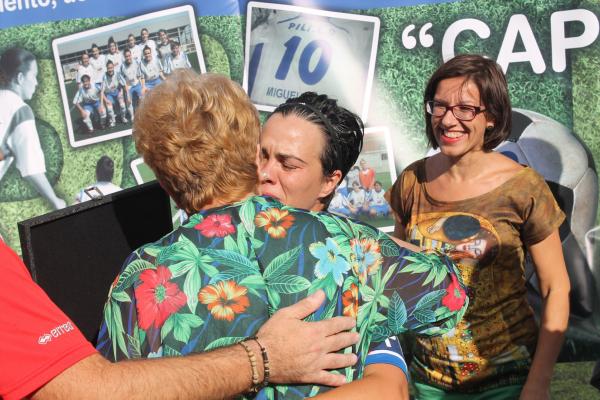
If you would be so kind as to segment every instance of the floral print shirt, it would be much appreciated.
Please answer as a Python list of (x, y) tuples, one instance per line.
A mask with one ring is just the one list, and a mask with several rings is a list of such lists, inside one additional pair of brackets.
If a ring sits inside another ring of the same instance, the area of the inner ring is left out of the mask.
[[(400, 247), (385, 234), (363, 223), (325, 213), (317, 213), (288, 207), (271, 198), (254, 196), (235, 204), (203, 211), (192, 216), (185, 224), (156, 242), (143, 246), (130, 255), (110, 289), (98, 342), (98, 351), (111, 360), (184, 355), (234, 344), (251, 335), (278, 309), (295, 303), (316, 290), (323, 289), (328, 297), (325, 303), (308, 320), (319, 320), (338, 315), (352, 316), (357, 319), (356, 330), (362, 335), (359, 343), (345, 352), (355, 351), (360, 359), (356, 366), (339, 371), (349, 380), (361, 378), (367, 353), (387, 338), (409, 330), (422, 335), (441, 334), (454, 327), (465, 312), (467, 299), (453, 263), (435, 254), (416, 253)], [(315, 395), (330, 388), (310, 385), (280, 386), (263, 388), (257, 398), (271, 399), (278, 398), (295, 399)]]

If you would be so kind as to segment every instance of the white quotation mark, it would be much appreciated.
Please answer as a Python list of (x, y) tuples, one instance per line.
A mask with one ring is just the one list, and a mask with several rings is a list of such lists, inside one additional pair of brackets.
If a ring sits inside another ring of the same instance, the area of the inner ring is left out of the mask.
[[(403, 45), (406, 49), (412, 49), (416, 47), (417, 43), (417, 39), (411, 35), (412, 31), (417, 27), (413, 24), (406, 27), (403, 31), (401, 40)], [(428, 48), (432, 46), (434, 42), (433, 36), (426, 32), (432, 27), (432, 23), (427, 23), (423, 25), (419, 31), (419, 42), (423, 47)]]

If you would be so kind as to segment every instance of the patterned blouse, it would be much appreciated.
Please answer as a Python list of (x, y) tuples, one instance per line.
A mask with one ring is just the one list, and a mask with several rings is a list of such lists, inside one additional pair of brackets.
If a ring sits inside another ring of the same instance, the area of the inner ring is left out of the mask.
[[(325, 290), (327, 301), (307, 320), (319, 320), (338, 315), (352, 316), (357, 319), (356, 330), (362, 335), (359, 343), (345, 352), (357, 352), (360, 361), (354, 367), (338, 371), (351, 380), (362, 377), (365, 359), (370, 350), (389, 337), (409, 330), (422, 335), (441, 334), (454, 327), (464, 314), (468, 301), (454, 265), (449, 259), (433, 254), (416, 253), (400, 247), (385, 234), (363, 223), (325, 213), (318, 213), (290, 208), (270, 198), (256, 196), (231, 205), (203, 211), (194, 215), (182, 226), (158, 241), (144, 246), (130, 255), (109, 291), (98, 343), (99, 352), (111, 360), (184, 355), (234, 344), (251, 335), (278, 309), (295, 303), (318, 289)], [(328, 387), (304, 385), (286, 386), (279, 385), (263, 389), (257, 398), (302, 398), (326, 391)]]
[(526, 298), (525, 248), (545, 239), (562, 224), (564, 216), (543, 177), (530, 167), (523, 168), (509, 179), (491, 191), (475, 197), (456, 201), (441, 201), (432, 197), (427, 190), (425, 162), (423, 158), (407, 167), (389, 192), (391, 206), (405, 228), (408, 240), (422, 248), (442, 251), (452, 259), (459, 269), (470, 300), (469, 310), (453, 331), (444, 335), (417, 338), (411, 367), (414, 380), (446, 390), (465, 393), (480, 392), (504, 386), (524, 384), (529, 372), (538, 331), (532, 310)]

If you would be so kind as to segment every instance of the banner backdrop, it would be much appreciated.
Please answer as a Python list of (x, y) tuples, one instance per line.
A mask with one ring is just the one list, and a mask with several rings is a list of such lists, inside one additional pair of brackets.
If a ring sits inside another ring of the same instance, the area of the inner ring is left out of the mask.
[[(177, 67), (222, 73), (241, 83), (264, 114), (286, 99), (309, 89), (329, 94), (364, 118), (369, 131), (360, 160), (372, 171), (370, 180), (357, 179), (358, 185), (372, 185), (376, 178), (385, 191), (405, 166), (429, 152), (425, 135), (422, 95), (428, 77), (440, 63), (459, 53), (478, 52), (496, 60), (506, 72), (514, 111), (514, 128), (510, 139), (497, 149), (517, 161), (533, 166), (543, 174), (569, 219), (560, 229), (573, 287), (573, 316), (564, 358), (579, 359), (599, 357), (600, 305), (600, 255), (598, 223), (598, 185), (595, 162), (600, 156), (600, 30), (598, 1), (555, 0), (375, 1), (324, 0), (266, 3), (150, 0), (142, 3), (111, 0), (0, 0), (0, 52), (15, 46), (34, 53), (39, 71), (31, 98), (0, 97), (0, 141), (3, 159), (0, 163), (0, 234), (13, 249), (20, 251), (16, 222), (83, 200), (82, 189), (97, 183), (97, 169), (108, 156), (114, 171), (111, 190), (133, 186), (152, 177), (139, 158), (131, 138), (131, 121), (138, 98)], [(35, 127), (17, 134), (11, 133), (10, 118), (24, 99), (32, 108)], [(393, 224), (389, 216), (364, 218), (385, 231)], [(115, 94), (104, 108), (97, 96), (101, 89)], [(351, 196), (352, 181), (345, 181), (340, 196)], [(162, 34), (178, 43), (178, 51), (166, 45)], [(134, 71), (129, 66), (138, 61), (145, 66)], [(105, 65), (111, 59), (114, 79)], [(143, 73), (146, 86), (139, 85)]]

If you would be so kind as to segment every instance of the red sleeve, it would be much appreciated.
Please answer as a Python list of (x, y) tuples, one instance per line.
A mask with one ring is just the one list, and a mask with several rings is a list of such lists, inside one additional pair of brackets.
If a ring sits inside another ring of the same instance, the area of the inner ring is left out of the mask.
[(95, 349), (84, 337), (69, 318), (53, 303), (38, 285), (33, 282), (25, 266), (15, 253), (0, 241), (0, 396), (5, 400), (19, 399), (35, 391), (69, 367), (86, 357), (95, 353)]

